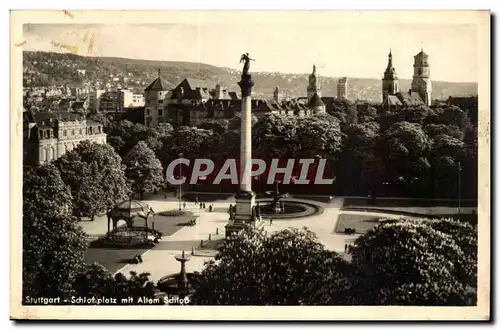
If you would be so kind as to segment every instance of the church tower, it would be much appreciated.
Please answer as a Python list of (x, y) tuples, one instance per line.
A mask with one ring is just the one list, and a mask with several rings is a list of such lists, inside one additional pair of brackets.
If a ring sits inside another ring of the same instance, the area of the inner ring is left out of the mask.
[(276, 88), (273, 94), (274, 98), (273, 96), (275, 102), (280, 103), (281, 101), (281, 95), (280, 91), (279, 86), (276, 86)]
[(389, 52), (388, 59), (388, 64), (386, 69), (384, 73), (382, 88), (383, 96), (383, 104), (389, 95), (394, 95), (399, 93), (399, 80), (397, 76), (395, 68), (393, 67), (392, 58), (392, 51)]
[(307, 88), (307, 93), (308, 101), (310, 101), (314, 95), (314, 94), (318, 94), (319, 97), (321, 97), (321, 91), (319, 77), (316, 71), (316, 67), (317, 66), (313, 65), (313, 71), (311, 75), (309, 77), (309, 84)]
[(428, 56), (422, 49), (421, 52), (414, 56), (414, 71), (413, 80), (411, 86), (411, 91), (419, 94), (421, 98), (427, 106), (430, 106), (432, 99), (431, 100), (432, 86), (430, 76), (430, 68), (428, 60)]

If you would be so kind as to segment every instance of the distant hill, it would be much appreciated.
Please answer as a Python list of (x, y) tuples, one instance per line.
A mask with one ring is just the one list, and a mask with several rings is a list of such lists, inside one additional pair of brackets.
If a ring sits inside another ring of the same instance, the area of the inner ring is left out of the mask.
[[(156, 78), (160, 68), (162, 76), (172, 88), (184, 78), (194, 78), (208, 80), (214, 83), (219, 83), (230, 91), (239, 91), (237, 83), (240, 77), (240, 71), (200, 63), (165, 61), (155, 61), (105, 57), (88, 57), (62, 53), (25, 51), (23, 55), (24, 86), (63, 85), (94, 85), (97, 80), (104, 85), (108, 83), (115, 85), (120, 84), (123, 88), (127, 87), (141, 93), (146, 86)], [(255, 97), (271, 98), (275, 87), (279, 85), (284, 94), (293, 97), (305, 96), (309, 73), (299, 74), (285, 74), (277, 72), (255, 72), (251, 74), (255, 83), (254, 92)], [(366, 78), (348, 78), (348, 98), (352, 100), (358, 99), (377, 102), (381, 102), (381, 80)], [(451, 95), (456, 96), (464, 96), (477, 95), (477, 83), (462, 83), (433, 81), (433, 98), (444, 99)], [(338, 77), (321, 77), (322, 96), (337, 96), (336, 88)], [(406, 91), (410, 88), (411, 80), (403, 79), (400, 82), (401, 90)]]

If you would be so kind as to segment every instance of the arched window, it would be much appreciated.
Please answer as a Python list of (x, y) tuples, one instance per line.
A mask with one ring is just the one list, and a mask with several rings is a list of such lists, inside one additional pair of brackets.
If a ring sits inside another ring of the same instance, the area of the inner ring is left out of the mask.
[(48, 147), (46, 147), (45, 150), (45, 157), (47, 162), (49, 162), (51, 160), (50, 155), (50, 151)]
[(79, 134), (82, 135), (82, 129), (80, 127), (79, 131)]
[(51, 159), (56, 159), (55, 148), (53, 147), (51, 147)]
[(422, 73), (422, 68), (419, 68), (418, 70), (418, 74), (421, 75)]
[(93, 127), (90, 127), (89, 130), (89, 134), (93, 134)]

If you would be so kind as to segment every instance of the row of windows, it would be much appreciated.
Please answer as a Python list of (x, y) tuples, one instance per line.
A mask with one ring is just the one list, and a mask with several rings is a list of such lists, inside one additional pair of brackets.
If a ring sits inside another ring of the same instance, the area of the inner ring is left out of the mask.
[[(52, 130), (43, 130), (45, 131), (40, 131), (40, 138), (43, 138), (48, 139), (53, 137)], [(88, 133), (90, 134), (94, 134), (94, 127), (89, 127), (88, 129)], [(102, 127), (98, 125), (96, 133), (102, 133)], [(63, 130), (62, 134), (64, 138), (65, 137), (67, 136), (68, 132), (67, 130)], [(71, 129), (71, 135), (69, 136), (74, 136), (75, 134), (75, 129)], [(79, 135), (81, 135), (83, 134), (83, 130), (81, 127), (79, 130)]]

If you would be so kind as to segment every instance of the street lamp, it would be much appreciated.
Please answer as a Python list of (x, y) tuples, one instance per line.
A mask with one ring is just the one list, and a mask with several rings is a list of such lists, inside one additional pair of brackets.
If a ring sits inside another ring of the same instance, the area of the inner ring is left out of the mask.
[[(179, 167), (180, 175), (180, 179), (181, 181), (179, 185), (179, 210), (182, 210), (182, 176), (182, 165), (181, 163)], [(179, 153), (179, 158), (183, 158), (183, 153)]]
[(457, 165), (458, 179), (458, 212), (460, 218), (461, 208), (461, 171), (462, 169), (461, 164), (459, 161)]

